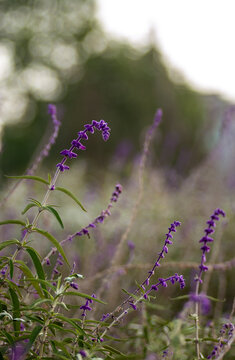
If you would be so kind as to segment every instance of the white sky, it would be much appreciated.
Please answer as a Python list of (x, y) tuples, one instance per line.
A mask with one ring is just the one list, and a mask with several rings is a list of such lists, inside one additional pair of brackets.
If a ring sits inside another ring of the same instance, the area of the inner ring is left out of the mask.
[(208, 92), (219, 93), (224, 97), (235, 102), (235, 0), (97, 0), (99, 18), (102, 22), (105, 30), (113, 37), (120, 37), (136, 44), (144, 44), (149, 37), (151, 29), (155, 30), (156, 38), (165, 59), (174, 68), (180, 71), (184, 76), (194, 87)]

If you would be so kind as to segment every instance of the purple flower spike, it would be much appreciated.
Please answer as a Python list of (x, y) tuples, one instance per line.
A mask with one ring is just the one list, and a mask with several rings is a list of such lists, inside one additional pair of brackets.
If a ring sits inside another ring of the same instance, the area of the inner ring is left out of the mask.
[(221, 209), (217, 208), (214, 212), (210, 217), (211, 218), (207, 221), (207, 225), (208, 225), (204, 231), (206, 235), (202, 237), (199, 241), (199, 243), (203, 243), (203, 245), (201, 248), (202, 251), (201, 262), (199, 266), (199, 273), (196, 279), (195, 280), (200, 282), (201, 284), (202, 282), (202, 273), (208, 270), (208, 268), (205, 264), (206, 260), (206, 253), (210, 252), (210, 248), (207, 243), (211, 243), (215, 240), (207, 235), (212, 234), (214, 231), (215, 226), (216, 228), (216, 222), (214, 221), (218, 221), (220, 219), (219, 217), (220, 215), (224, 217), (225, 216), (225, 212)]
[[(68, 169), (70, 169), (63, 164), (66, 162), (67, 158), (76, 158), (77, 154), (73, 152), (73, 149), (84, 150), (86, 150), (86, 147), (79, 141), (82, 140), (88, 140), (88, 133), (94, 134), (95, 129), (102, 131), (102, 136), (104, 141), (107, 141), (110, 135), (110, 129), (107, 124), (104, 120), (100, 120), (100, 122), (93, 120), (91, 124), (88, 124), (84, 125), (85, 130), (81, 131), (78, 132), (78, 138), (73, 140), (72, 140), (70, 149), (61, 150), (60, 154), (64, 156), (63, 161), (62, 159), (61, 163), (57, 164), (58, 169), (63, 172), (64, 170)], [(53, 108), (50, 108), (50, 111), (53, 111)]]
[(164, 253), (166, 254), (168, 253), (168, 249), (167, 245), (169, 245), (173, 243), (170, 239), (174, 238), (173, 237), (171, 233), (174, 232), (176, 232), (176, 228), (182, 224), (178, 221), (174, 221), (170, 226), (168, 229), (168, 233), (166, 235), (165, 241), (163, 247), (161, 251), (158, 255), (157, 261), (155, 263), (151, 271), (149, 271), (149, 274), (145, 281), (141, 284), (144, 285), (148, 285), (149, 283), (149, 281), (152, 275), (154, 274), (155, 268), (160, 266), (160, 260), (165, 257)]
[(232, 343), (233, 333), (235, 329), (234, 325), (231, 323), (226, 323), (225, 325), (224, 323), (220, 331), (220, 336), (219, 343), (215, 345), (212, 351), (208, 356), (207, 359), (211, 359), (215, 357), (215, 360), (220, 353), (221, 355), (221, 350), (223, 350), (223, 348), (230, 340)]
[(170, 281), (173, 285), (175, 282), (179, 282), (181, 290), (182, 289), (185, 287), (185, 282), (183, 276), (184, 275), (180, 275), (176, 274), (174, 275), (164, 279), (163, 278), (159, 278), (158, 283), (155, 284), (151, 286), (151, 288), (147, 291), (145, 293), (143, 297), (146, 299), (149, 293), (153, 290), (157, 291), (159, 290), (159, 286), (166, 287), (167, 287), (167, 282)]

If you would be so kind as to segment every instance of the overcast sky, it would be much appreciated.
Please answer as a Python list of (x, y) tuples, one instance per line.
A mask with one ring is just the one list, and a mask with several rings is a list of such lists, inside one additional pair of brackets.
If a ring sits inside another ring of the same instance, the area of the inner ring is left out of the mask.
[(110, 35), (127, 39), (135, 44), (143, 44), (149, 36), (150, 30), (154, 29), (157, 41), (166, 61), (184, 74), (185, 78), (195, 87), (204, 91), (219, 93), (226, 98), (235, 101), (235, 0), (97, 0), (98, 8), (98, 15), (105, 29)]

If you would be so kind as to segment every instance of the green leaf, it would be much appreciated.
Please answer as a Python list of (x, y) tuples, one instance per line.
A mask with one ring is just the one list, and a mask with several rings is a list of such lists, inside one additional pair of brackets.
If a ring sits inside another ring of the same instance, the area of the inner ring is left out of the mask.
[(139, 296), (135, 296), (137, 295), (131, 293), (127, 291), (123, 288), (122, 287), (122, 291), (126, 294), (134, 299), (137, 299), (135, 300), (139, 299)]
[(19, 176), (12, 176), (4, 175), (8, 178), (23, 179), (28, 179), (38, 181), (43, 183), (49, 185), (49, 182), (46, 180), (40, 177), (36, 176), (27, 175)]
[(49, 233), (48, 232), (41, 229), (35, 228), (33, 228), (33, 230), (39, 233), (44, 236), (56, 247), (58, 251), (63, 257), (67, 264), (69, 265), (69, 263), (67, 259), (64, 251), (62, 247), (58, 241)]
[(32, 273), (31, 272), (31, 277), (23, 279), (24, 281), (28, 281), (33, 282), (31, 281), (37, 282), (43, 284), (44, 284), (49, 287), (53, 290), (56, 291), (56, 288), (47, 280), (38, 279), (33, 277)]
[(29, 203), (24, 209), (21, 213), (23, 215), (31, 208), (37, 206), (37, 205), (33, 203)]
[(83, 335), (85, 336), (86, 334), (84, 331), (75, 321), (64, 316), (59, 314), (56, 314), (53, 316), (63, 321), (64, 322), (66, 322), (70, 324), (75, 328)]
[(13, 278), (14, 268), (13, 262), (12, 259), (9, 259), (9, 263), (10, 273), (11, 280)]
[(30, 200), (38, 207), (42, 207), (42, 204), (37, 200), (33, 198), (29, 198), (29, 200)]
[(175, 298), (170, 298), (170, 300), (182, 300), (187, 299), (191, 296), (187, 295), (181, 295), (183, 296), (173, 297)]
[(38, 325), (32, 330), (30, 337), (29, 336), (29, 341), (26, 347), (26, 354), (29, 351), (36, 339), (40, 332), (42, 328), (42, 326)]
[(7, 220), (0, 222), (0, 225), (11, 224), (18, 224), (22, 226), (26, 226), (25, 222), (24, 222), (20, 220), (14, 219), (15, 220), (11, 219), (13, 220)]
[(32, 285), (35, 289), (36, 290), (40, 297), (44, 297), (41, 289), (38, 283), (34, 277), (34, 276), (29, 268), (24, 262), (20, 260), (18, 260), (14, 261), (18, 264), (19, 264), (19, 267), (26, 277), (31, 279), (31, 281), (30, 281)]
[(68, 357), (65, 359), (69, 360), (67, 359), (72, 359), (69, 353), (66, 348), (66, 344), (65, 346), (61, 341), (59, 342), (55, 340), (53, 340), (53, 342), (57, 350), (56, 355), (58, 355), (58, 348), (59, 349), (61, 349), (64, 354), (60, 353), (59, 354), (61, 355), (65, 355)]
[(221, 300), (213, 297), (211, 296), (206, 295), (206, 297), (212, 301), (217, 302), (225, 302), (225, 299)]
[[(27, 248), (26, 250), (30, 256), (33, 262), (37, 272), (39, 278), (43, 280), (45, 280), (45, 276), (43, 268), (41, 264), (41, 262), (36, 251), (32, 248)], [(47, 290), (45, 284), (41, 284), (43, 290)], [(44, 293), (47, 298), (47, 292), (44, 292)]]
[(56, 190), (60, 191), (64, 193), (74, 200), (81, 208), (82, 210), (86, 212), (86, 210), (81, 203), (75, 196), (74, 194), (65, 188), (61, 187), (55, 187), (55, 191)]
[(15, 336), (17, 337), (19, 336), (20, 328), (20, 322), (18, 321), (14, 321), (14, 318), (20, 318), (20, 303), (17, 295), (15, 291), (11, 288), (9, 288), (9, 291), (12, 302), (13, 308), (13, 328), (14, 326)]
[(48, 175), (48, 183), (51, 184), (51, 176), (49, 172)]
[(37, 299), (36, 301), (31, 304), (28, 308), (28, 309), (32, 309), (44, 303), (51, 303), (54, 301), (51, 299)]
[(0, 251), (4, 248), (10, 245), (16, 244), (20, 245), (22, 244), (18, 241), (20, 240), (14, 239), (10, 240), (8, 240), (1, 243), (0, 244)]
[(63, 230), (64, 226), (63, 223), (59, 214), (52, 206), (48, 205), (43, 208), (45, 209), (52, 213), (55, 217), (59, 223)]
[(108, 345), (103, 345), (103, 348), (107, 350), (113, 354), (117, 354), (122, 356), (125, 357), (126, 357), (125, 354), (124, 354), (118, 350)]
[(63, 295), (67, 295), (78, 296), (83, 298), (90, 299), (99, 303), (104, 304), (108, 304), (98, 299), (94, 298), (91, 296), (87, 294), (82, 293), (78, 292), (68, 291), (64, 293), (63, 294)]
[(0, 331), (6, 338), (9, 344), (13, 344), (14, 343), (14, 339), (8, 332), (3, 329), (1, 330)]

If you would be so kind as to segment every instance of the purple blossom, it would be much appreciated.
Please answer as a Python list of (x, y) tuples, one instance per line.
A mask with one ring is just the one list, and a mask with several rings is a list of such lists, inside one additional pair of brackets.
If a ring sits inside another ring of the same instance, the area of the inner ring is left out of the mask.
[(79, 351), (79, 353), (83, 358), (87, 357), (87, 355), (86, 351), (82, 349), (82, 350)]
[(103, 314), (102, 319), (101, 317), (101, 321), (103, 321), (107, 319), (110, 315), (108, 312), (107, 314)]
[(77, 156), (78, 155), (70, 150), (64, 149), (66, 150), (61, 151), (60, 154), (66, 156), (68, 156), (68, 158), (76, 158)]
[[(93, 303), (93, 300), (92, 299), (88, 299), (87, 297), (86, 302), (86, 303), (79, 308), (82, 310), (83, 310), (83, 312), (81, 316), (84, 317), (86, 316), (86, 311), (90, 311), (93, 309), (88, 305)], [(96, 298), (96, 295), (94, 294), (91, 295), (93, 296), (91, 297)]]
[(209, 313), (211, 308), (211, 302), (209, 298), (203, 293), (199, 293), (201, 294), (197, 295), (193, 293), (191, 293), (189, 299), (191, 301), (195, 303), (199, 303), (200, 304), (203, 315), (205, 315)]
[(208, 355), (207, 359), (211, 359), (216, 356), (219, 355), (220, 352), (223, 348), (226, 343), (233, 337), (233, 333), (235, 329), (234, 325), (231, 323), (226, 323), (225, 325), (224, 323), (220, 331), (220, 338), (219, 343), (214, 346), (212, 352)]
[(214, 212), (210, 217), (210, 218), (207, 222), (207, 226), (204, 231), (206, 235), (202, 237), (199, 241), (199, 243), (203, 243), (203, 245), (201, 248), (202, 251), (201, 262), (199, 266), (199, 271), (200, 269), (198, 276), (195, 280), (200, 282), (201, 284), (202, 282), (202, 273), (208, 270), (208, 268), (205, 264), (206, 260), (206, 255), (210, 250), (210, 246), (209, 248), (208, 243), (210, 243), (214, 241), (214, 239), (208, 236), (208, 234), (212, 234), (214, 231), (215, 226), (216, 228), (216, 222), (214, 221), (218, 221), (220, 219), (219, 217), (220, 215), (224, 217), (225, 216), (225, 212), (221, 209), (217, 208)]
[(94, 228), (96, 228), (96, 225), (103, 222), (105, 219), (107, 217), (111, 215), (110, 209), (112, 208), (112, 204), (113, 202), (117, 202), (121, 193), (122, 193), (122, 186), (119, 184), (117, 184), (113, 193), (112, 194), (110, 201), (106, 210), (103, 210), (99, 216), (95, 218), (95, 220), (87, 226), (75, 234), (73, 237), (76, 236), (81, 236), (85, 235), (89, 236), (89, 229)]
[[(74, 149), (81, 150), (86, 150), (86, 147), (79, 141), (82, 140), (87, 140), (88, 138), (88, 133), (89, 133), (93, 134), (95, 130), (96, 129), (102, 132), (102, 136), (104, 141), (108, 141), (110, 134), (110, 129), (107, 124), (103, 119), (98, 122), (94, 119), (91, 124), (88, 124), (84, 125), (85, 130), (81, 131), (78, 132), (78, 136), (77, 138), (72, 140), (71, 145), (69, 149), (65, 149), (60, 152), (60, 154), (64, 156), (64, 157), (61, 162), (56, 165), (59, 169), (62, 172), (66, 170), (69, 170), (69, 167), (63, 164), (66, 162), (67, 158), (76, 158), (77, 154), (73, 151)], [(50, 110), (53, 114), (53, 108), (50, 108)]]
[(78, 290), (79, 287), (77, 286), (79, 285), (73, 282), (71, 282), (70, 285), (73, 289)]
[(155, 263), (153, 267), (149, 272), (149, 274), (145, 281), (141, 284), (144, 286), (145, 285), (149, 285), (149, 281), (152, 275), (153, 275), (156, 268), (156, 267), (160, 266), (160, 259), (164, 258), (164, 253), (166, 254), (168, 253), (168, 249), (167, 245), (169, 245), (173, 243), (170, 239), (172, 239), (173, 238), (171, 233), (174, 232), (176, 232), (176, 228), (182, 224), (178, 221), (174, 221), (170, 226), (168, 229), (168, 233), (166, 235), (165, 241), (163, 247), (161, 251), (158, 255), (157, 261)]

